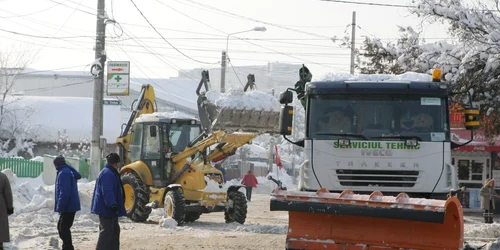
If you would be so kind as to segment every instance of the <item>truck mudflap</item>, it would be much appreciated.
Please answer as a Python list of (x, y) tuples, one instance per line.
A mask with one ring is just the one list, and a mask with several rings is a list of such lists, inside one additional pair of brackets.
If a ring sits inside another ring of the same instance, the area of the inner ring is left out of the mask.
[(432, 249), (462, 249), (464, 242), (464, 228), (463, 211), (459, 201), (456, 197), (451, 197), (446, 200), (440, 200), (409, 198), (407, 194), (401, 193), (397, 196), (384, 196), (381, 192), (376, 191), (369, 195), (354, 194), (351, 190), (345, 190), (341, 193), (330, 193), (324, 188), (315, 193), (282, 190), (276, 189), (271, 193), (270, 211), (289, 211), (289, 224), (286, 242), (286, 249)]

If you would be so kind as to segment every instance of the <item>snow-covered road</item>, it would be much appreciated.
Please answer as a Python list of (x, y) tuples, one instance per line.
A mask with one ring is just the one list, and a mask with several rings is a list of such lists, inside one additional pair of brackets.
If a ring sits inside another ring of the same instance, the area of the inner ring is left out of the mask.
[[(160, 226), (160, 221), (163, 212), (159, 209), (154, 211), (147, 223), (134, 223), (126, 218), (121, 218), (121, 249), (239, 249), (284, 249), (288, 222), (287, 212), (269, 212), (269, 187), (263, 183), (262, 187), (257, 189), (248, 205), (248, 216), (245, 224), (241, 225), (237, 223), (225, 224), (223, 213), (203, 214), (198, 221), (178, 227), (167, 222)], [(41, 179), (18, 179), (7, 171), (2, 171), (9, 175), (13, 189), (15, 202), (15, 214), (10, 217), (11, 231), (11, 243), (7, 245), (6, 249), (60, 249), (62, 242), (59, 240), (56, 227), (58, 216), (53, 210), (53, 186), (46, 186), (42, 184)], [(72, 230), (75, 249), (95, 249), (98, 233), (98, 218), (89, 212), (94, 183), (79, 183), (79, 187), (82, 209), (76, 216)], [(466, 216), (465, 233), (466, 240), (477, 245), (487, 244), (487, 249), (498, 249), (490, 246), (500, 235), (500, 223), (488, 224), (482, 224), (480, 216)]]

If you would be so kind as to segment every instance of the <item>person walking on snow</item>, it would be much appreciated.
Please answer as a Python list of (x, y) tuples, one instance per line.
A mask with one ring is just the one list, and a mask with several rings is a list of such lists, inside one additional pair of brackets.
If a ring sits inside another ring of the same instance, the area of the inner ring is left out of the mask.
[(494, 198), (499, 198), (500, 196), (496, 193), (495, 188), (495, 180), (493, 179), (487, 179), (485, 184), (480, 190), (481, 202), (481, 206), (484, 210), (484, 214), (483, 214), (485, 221), (485, 223), (493, 223), (493, 212), (495, 209), (495, 203)]
[(95, 187), (92, 200), (91, 213), (99, 215), (99, 228), (100, 230), (96, 250), (118, 250), (120, 246), (120, 228), (118, 220), (118, 217), (127, 215), (124, 204), (125, 196), (120, 176), (118, 171), (120, 167), (121, 160), (119, 155), (115, 153), (111, 153), (106, 157), (107, 163), (99, 175), (95, 182)]
[(10, 183), (7, 177), (4, 173), (0, 172), (0, 250), (4, 249), (3, 248), (3, 242), (10, 242), (9, 225), (8, 216), (14, 214), (12, 189), (11, 188)]
[(64, 156), (57, 156), (53, 162), (57, 171), (54, 195), (55, 193), (55, 202), (54, 211), (59, 213), (60, 215), (57, 226), (59, 236), (63, 242), (62, 250), (75, 250), (72, 241), (71, 228), (73, 224), (76, 212), (81, 210), (80, 198), (79, 197), (77, 182), (81, 177), (80, 173), (72, 167), (66, 164)]
[(246, 173), (241, 181), (241, 184), (245, 185), (247, 201), (251, 201), (252, 189), (255, 187), (257, 187), (258, 183), (257, 179), (254, 174), (250, 171), (248, 171), (247, 174)]

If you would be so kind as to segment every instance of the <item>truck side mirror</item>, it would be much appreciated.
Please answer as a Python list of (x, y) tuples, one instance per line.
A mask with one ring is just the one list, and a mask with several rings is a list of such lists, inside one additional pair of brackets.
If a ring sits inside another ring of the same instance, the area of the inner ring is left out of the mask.
[(280, 104), (287, 104), (292, 103), (293, 99), (293, 93), (291, 91), (287, 90), (288, 91), (282, 92), (280, 94), (279, 100)]
[(157, 135), (157, 127), (155, 126), (150, 126), (149, 129), (150, 137), (156, 137)]
[(476, 130), (478, 129), (480, 125), (479, 116), (479, 109), (475, 108), (467, 108), (464, 113), (465, 119), (465, 128), (468, 130)]
[(291, 135), (292, 131), (293, 119), (293, 106), (283, 106), (285, 107), (281, 107), (280, 114), (280, 122), (279, 120), (280, 134), (283, 135)]

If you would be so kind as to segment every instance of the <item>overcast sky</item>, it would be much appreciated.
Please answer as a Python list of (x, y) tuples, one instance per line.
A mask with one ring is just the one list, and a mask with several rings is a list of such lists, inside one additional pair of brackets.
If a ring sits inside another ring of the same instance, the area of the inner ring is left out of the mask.
[[(395, 40), (398, 36), (397, 25), (412, 26), (423, 31), (423, 36), (430, 42), (447, 37), (445, 26), (424, 24), (415, 16), (410, 15), (406, 8), (350, 4), (312, 0), (134, 0), (140, 10), (167, 41), (162, 39), (141, 15), (130, 0), (106, 0), (106, 9), (109, 17), (116, 20), (121, 26), (107, 25), (107, 48), (108, 60), (131, 60), (131, 77), (148, 77), (152, 78), (176, 76), (179, 69), (201, 68), (210, 69), (220, 66), (221, 50), (225, 49), (227, 34), (251, 29), (257, 26), (266, 26), (266, 32), (250, 32), (230, 36), (228, 53), (234, 66), (265, 64), (269, 62), (305, 63), (315, 75), (331, 72), (349, 72), (350, 52), (333, 43), (329, 38), (335, 36), (342, 37), (351, 22), (353, 10), (357, 15), (357, 48), (365, 36), (375, 36), (387, 40)], [(89, 64), (94, 61), (94, 50), (97, 0), (0, 0), (0, 43), (3, 51), (28, 51), (37, 55), (31, 67), (41, 70), (57, 69), (72, 70), (89, 70)], [(373, 0), (367, 1), (353, 0), (351, 1), (388, 4), (411, 5), (411, 0)], [(252, 39), (246, 41), (238, 40), (233, 37)], [(171, 43), (178, 51), (171, 47), (167, 42)]]

